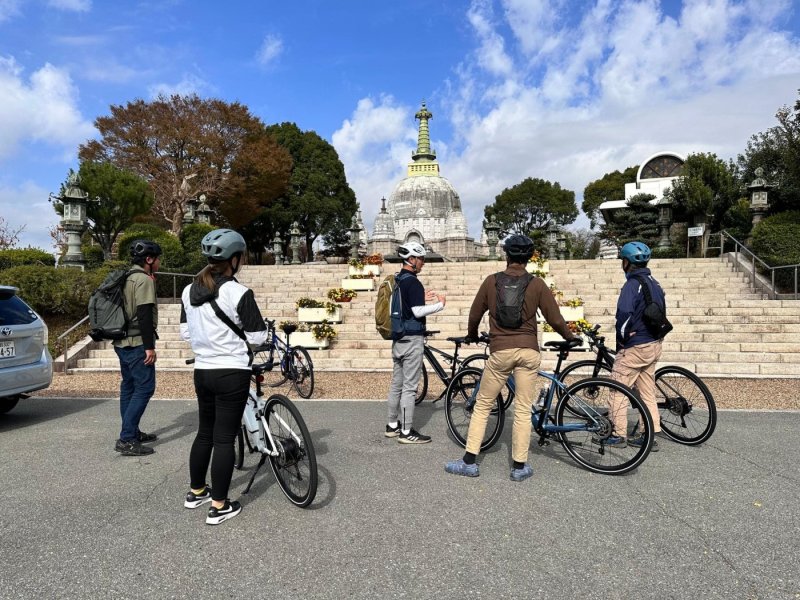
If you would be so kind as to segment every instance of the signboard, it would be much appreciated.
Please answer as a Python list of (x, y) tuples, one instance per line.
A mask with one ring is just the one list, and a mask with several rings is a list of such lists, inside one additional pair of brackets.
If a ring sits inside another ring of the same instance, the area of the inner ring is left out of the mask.
[(704, 225), (694, 227), (688, 227), (687, 232), (688, 237), (698, 237), (703, 235), (704, 231)]

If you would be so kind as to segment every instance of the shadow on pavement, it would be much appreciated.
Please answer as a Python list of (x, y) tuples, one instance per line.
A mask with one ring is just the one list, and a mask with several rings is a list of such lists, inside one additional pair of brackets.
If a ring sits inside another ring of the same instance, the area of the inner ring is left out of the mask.
[(21, 400), (13, 410), (0, 416), (0, 432), (36, 425), (54, 419), (56, 419), (94, 407), (112, 400), (102, 399), (68, 399), (33, 397)]

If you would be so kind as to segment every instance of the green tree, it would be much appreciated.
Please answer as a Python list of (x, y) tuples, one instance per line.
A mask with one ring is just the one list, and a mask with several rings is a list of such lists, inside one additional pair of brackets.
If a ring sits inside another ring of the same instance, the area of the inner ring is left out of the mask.
[[(202, 99), (195, 95), (184, 96), (174, 95), (168, 98), (162, 95), (150, 102), (138, 99), (124, 105), (111, 105), (109, 116), (98, 117), (94, 123), (101, 136), (80, 146), (79, 157), (84, 161), (107, 162), (138, 174), (150, 184), (154, 197), (153, 212), (178, 235), (189, 200), (204, 193), (210, 205), (223, 217), (237, 222), (241, 218), (252, 219), (257, 213), (261, 204), (271, 199), (250, 194), (251, 189), (242, 188), (241, 171), (253, 170), (252, 162), (258, 160), (259, 178), (272, 169), (286, 169), (287, 156), (277, 146), (262, 139), (263, 125), (243, 104), (215, 99)], [(248, 153), (247, 143), (256, 144)]]
[(776, 116), (779, 124), (763, 132), (753, 135), (748, 142), (744, 155), (739, 155), (737, 162), (742, 182), (746, 185), (756, 179), (755, 170), (759, 167), (764, 168), (765, 178), (769, 183), (775, 186), (769, 193), (770, 212), (773, 214), (788, 210), (800, 210), (800, 99), (797, 99), (792, 109), (785, 105), (777, 111)]
[(287, 192), (271, 206), (266, 208), (259, 216), (267, 229), (279, 233), (286, 243), (291, 222), (297, 221), (304, 235), (307, 256), (312, 256), (312, 244), (318, 237), (331, 235), (340, 230), (344, 222), (349, 223), (357, 208), (355, 194), (347, 182), (344, 168), (334, 148), (313, 131), (302, 131), (293, 123), (286, 122), (267, 127), (267, 132), (284, 148), (290, 153), (293, 162)]
[[(80, 186), (88, 195), (87, 214), (90, 234), (102, 249), (104, 260), (112, 260), (112, 248), (119, 234), (132, 224), (137, 216), (148, 213), (153, 205), (153, 196), (146, 181), (134, 173), (120, 169), (108, 162), (98, 163), (86, 161), (81, 164), (79, 171)], [(59, 203), (55, 203), (54, 208), (58, 214), (63, 214), (63, 206)], [(67, 184), (62, 184), (62, 192)]]
[(641, 241), (652, 247), (656, 247), (659, 237), (659, 229), (657, 224), (658, 208), (649, 202), (656, 197), (650, 194), (636, 194), (629, 199), (626, 207), (615, 211), (613, 222), (602, 224), (600, 232), (600, 237), (608, 240), (619, 246), (631, 241)]
[(639, 165), (630, 167), (621, 172), (617, 170), (611, 173), (606, 173), (603, 177), (588, 184), (584, 190), (582, 210), (590, 220), (590, 226), (593, 230), (598, 222), (600, 205), (607, 200), (619, 200), (624, 199), (625, 195), (624, 185), (628, 183), (635, 183)]
[(682, 176), (676, 179), (664, 195), (672, 200), (674, 220), (680, 222), (704, 222), (711, 231), (717, 231), (721, 227), (725, 214), (736, 205), (741, 196), (741, 190), (736, 175), (736, 169), (733, 163), (726, 163), (711, 153), (689, 154), (684, 164)]
[(582, 229), (566, 232), (567, 240), (567, 247), (571, 258), (576, 260), (581, 259), (595, 259), (599, 253), (600, 247), (600, 238), (596, 233), (590, 230)]
[(528, 178), (513, 187), (504, 189), (495, 199), (494, 204), (487, 206), (484, 211), (487, 222), (493, 214), (501, 228), (500, 232), (501, 238), (511, 233), (530, 235), (534, 230), (543, 229), (551, 219), (561, 225), (572, 223), (577, 218), (578, 212), (574, 192), (566, 189), (562, 189), (558, 182), (554, 183), (540, 179)]

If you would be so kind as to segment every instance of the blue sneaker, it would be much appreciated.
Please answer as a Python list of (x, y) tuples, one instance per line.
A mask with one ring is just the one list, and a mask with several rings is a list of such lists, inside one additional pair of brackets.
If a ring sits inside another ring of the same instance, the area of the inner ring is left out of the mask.
[(458, 459), (447, 463), (445, 467), (445, 472), (452, 474), (470, 477), (479, 477), (479, 468), (477, 463), (471, 464), (469, 465), (465, 463), (463, 459)]
[(512, 469), (510, 473), (510, 479), (517, 482), (522, 481), (529, 478), (533, 475), (533, 470), (531, 466), (526, 463), (522, 468), (518, 469)]
[(591, 439), (592, 443), (600, 445), (604, 445), (608, 447), (617, 448), (625, 448), (628, 444), (627, 439), (620, 436), (611, 435), (607, 438), (601, 438), (594, 435)]

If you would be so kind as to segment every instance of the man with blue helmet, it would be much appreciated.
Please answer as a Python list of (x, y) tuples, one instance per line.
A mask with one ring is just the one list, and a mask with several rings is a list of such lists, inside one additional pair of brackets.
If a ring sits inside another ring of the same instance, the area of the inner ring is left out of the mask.
[[(642, 286), (647, 285), (654, 302), (666, 308), (664, 292), (647, 267), (651, 254), (649, 247), (641, 242), (635, 241), (624, 244), (619, 253), (626, 281), (621, 290), (616, 309), (616, 343), (617, 353), (611, 377), (628, 387), (636, 388), (652, 417), (655, 433), (660, 432), (660, 419), (655, 397), (655, 366), (662, 354), (662, 341), (654, 336), (647, 328), (643, 318), (646, 302)], [(613, 435), (605, 441), (606, 445), (615, 447), (640, 446), (646, 441), (641, 433), (627, 440), (627, 416), (622, 397), (615, 395), (611, 402), (610, 410), (614, 428)], [(659, 451), (654, 439), (651, 451)]]

